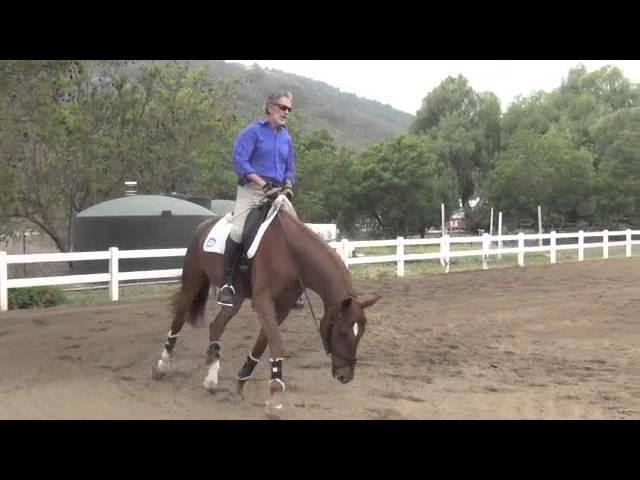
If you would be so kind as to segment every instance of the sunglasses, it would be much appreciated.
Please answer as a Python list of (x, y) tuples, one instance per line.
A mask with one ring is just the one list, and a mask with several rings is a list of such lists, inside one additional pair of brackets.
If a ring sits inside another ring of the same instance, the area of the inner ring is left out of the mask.
[(286, 111), (290, 112), (292, 111), (292, 107), (291, 107), (277, 103), (273, 104), (280, 108), (283, 112)]

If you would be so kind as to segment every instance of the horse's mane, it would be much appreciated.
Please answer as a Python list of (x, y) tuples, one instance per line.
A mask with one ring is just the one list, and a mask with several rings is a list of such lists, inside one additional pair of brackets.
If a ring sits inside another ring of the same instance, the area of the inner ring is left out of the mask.
[[(332, 262), (334, 267), (340, 274), (349, 293), (354, 295), (351, 274), (341, 258), (335, 250), (328, 243), (296, 217), (286, 211), (279, 211), (279, 218), (284, 234), (289, 242), (299, 242), (303, 249), (307, 249), (309, 245), (314, 245), (320, 254), (325, 253)], [(288, 232), (288, 226), (282, 225), (282, 223), (287, 223), (292, 226), (296, 233), (299, 234), (300, 238), (296, 238)]]

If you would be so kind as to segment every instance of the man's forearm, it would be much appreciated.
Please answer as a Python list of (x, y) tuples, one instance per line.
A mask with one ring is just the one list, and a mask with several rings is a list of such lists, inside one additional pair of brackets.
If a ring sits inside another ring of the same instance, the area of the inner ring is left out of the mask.
[(260, 176), (254, 173), (251, 173), (246, 175), (247, 180), (256, 184), (260, 187), (263, 187), (266, 183)]

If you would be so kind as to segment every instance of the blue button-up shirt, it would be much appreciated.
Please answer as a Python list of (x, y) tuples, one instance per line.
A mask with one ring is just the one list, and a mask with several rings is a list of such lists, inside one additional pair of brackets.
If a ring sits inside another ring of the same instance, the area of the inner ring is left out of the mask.
[(263, 119), (255, 122), (240, 131), (233, 146), (232, 159), (234, 168), (240, 179), (246, 180), (246, 174), (254, 173), (268, 181), (283, 182), (289, 178), (293, 184), (295, 180), (295, 161), (293, 144), (287, 130), (283, 127), (279, 127), (275, 132), (267, 120)]

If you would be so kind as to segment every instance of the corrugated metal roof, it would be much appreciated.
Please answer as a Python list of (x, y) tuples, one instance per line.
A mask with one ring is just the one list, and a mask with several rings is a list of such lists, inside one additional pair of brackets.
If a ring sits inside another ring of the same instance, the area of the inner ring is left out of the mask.
[(171, 211), (171, 215), (175, 216), (196, 215), (213, 215), (212, 211), (194, 203), (184, 200), (172, 197), (156, 195), (134, 195), (106, 201), (88, 208), (77, 214), (77, 217), (129, 216), (161, 216), (163, 211)]

